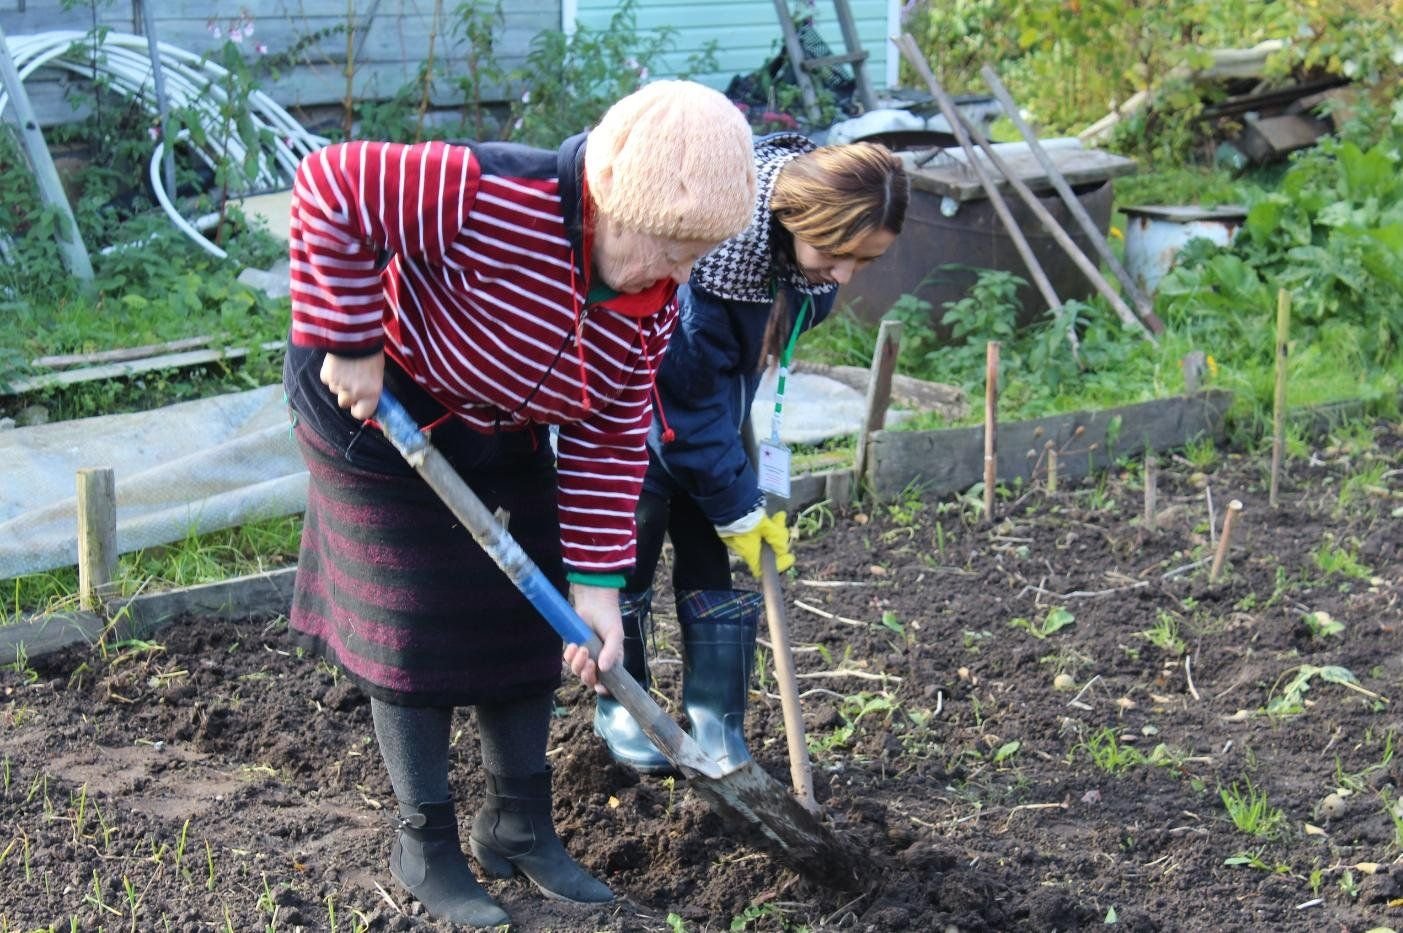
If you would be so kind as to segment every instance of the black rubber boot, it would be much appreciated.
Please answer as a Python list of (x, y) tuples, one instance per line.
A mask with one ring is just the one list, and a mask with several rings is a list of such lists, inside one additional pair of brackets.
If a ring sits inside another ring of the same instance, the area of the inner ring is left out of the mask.
[(549, 898), (580, 903), (602, 903), (612, 901), (615, 897), (608, 887), (593, 877), (568, 854), (554, 829), (551, 812), (551, 773), (548, 769), (526, 777), (505, 777), (487, 773), (487, 802), (475, 819), (470, 834), (471, 851), (486, 873), (492, 877), (507, 878), (519, 870)]
[(417, 898), (431, 915), (442, 920), (479, 927), (495, 927), (510, 923), (509, 916), (478, 883), (462, 850), (452, 802), (412, 805), (401, 802), (399, 806), (399, 822), (390, 860), (391, 874), (402, 887)]
[(690, 725), (690, 732), (705, 754), (728, 771), (751, 760), (745, 741), (744, 722), (749, 684), (754, 662), (757, 623), (764, 599), (756, 592), (732, 590), (690, 590), (678, 594), (677, 605), (684, 647), (683, 703)]
[[(675, 771), (671, 763), (657, 750), (629, 712), (614, 697), (597, 697), (593, 731), (605, 741), (612, 758), (620, 763), (646, 774), (669, 774)], [(646, 652), (652, 593), (651, 588), (639, 594), (620, 593), (624, 640), (624, 668), (646, 690), (649, 684)]]

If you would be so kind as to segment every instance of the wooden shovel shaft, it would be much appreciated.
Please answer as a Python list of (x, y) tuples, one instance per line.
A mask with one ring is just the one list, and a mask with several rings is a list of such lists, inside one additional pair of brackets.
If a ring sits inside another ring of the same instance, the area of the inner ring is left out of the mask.
[(817, 812), (818, 807), (814, 794), (811, 764), (807, 750), (806, 735), (799, 698), (782, 589), (774, 552), (768, 544), (763, 544), (761, 552), (762, 582), (768, 627), (785, 728), (792, 784), (799, 801), (811, 811)]

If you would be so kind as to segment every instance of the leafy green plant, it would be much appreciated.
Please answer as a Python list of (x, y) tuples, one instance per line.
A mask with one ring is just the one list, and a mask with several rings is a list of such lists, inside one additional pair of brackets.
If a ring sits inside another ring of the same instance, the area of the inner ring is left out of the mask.
[(1289, 874), (1291, 870), (1289, 865), (1281, 863), (1269, 863), (1261, 851), (1236, 853), (1224, 860), (1224, 865), (1248, 867), (1258, 870), (1276, 874)]
[(1322, 609), (1304, 614), (1302, 622), (1313, 639), (1322, 639), (1334, 635), (1339, 635), (1345, 630), (1345, 626)]
[(807, 506), (797, 514), (794, 527), (795, 536), (804, 540), (818, 537), (827, 529), (835, 527), (836, 521), (830, 501), (825, 499)]
[(1241, 832), (1256, 837), (1271, 838), (1283, 833), (1288, 823), (1284, 812), (1271, 804), (1265, 791), (1255, 786), (1250, 779), (1244, 779), (1241, 783), (1235, 782), (1229, 787), (1220, 789), (1220, 797), (1234, 826)]
[(1327, 535), (1326, 539), (1311, 552), (1312, 562), (1327, 576), (1342, 576), (1354, 579), (1369, 579), (1372, 575), (1371, 569), (1361, 563), (1352, 550), (1337, 543), (1332, 536)]
[[(1360, 685), (1355, 674), (1348, 669), (1340, 666), (1319, 666), (1303, 664), (1287, 671), (1274, 685), (1265, 710), (1269, 715), (1294, 715), (1304, 711), (1304, 695), (1310, 690), (1311, 682), (1318, 678), (1321, 682), (1343, 686), (1376, 702), (1385, 701), (1381, 695)], [(1282, 681), (1288, 675), (1293, 675), (1283, 686)]]
[(464, 103), (464, 125), (474, 140), (484, 140), (497, 136), (489, 110), (483, 103), (488, 89), (502, 85), (507, 79), (507, 72), (499, 63), (495, 53), (498, 36), (505, 24), (501, 0), (461, 0), (454, 9), (453, 35), (465, 49), (459, 57), (466, 72), (455, 80)]
[(554, 148), (565, 138), (594, 125), (612, 103), (640, 87), (675, 41), (676, 31), (672, 26), (643, 31), (637, 27), (637, 0), (625, 0), (617, 6), (606, 29), (595, 29), (579, 23), (571, 34), (549, 29), (535, 35), (523, 66), (512, 72), (511, 79), (525, 88), (519, 100), (512, 104), (508, 137), (528, 144)]
[(1054, 606), (1047, 610), (1040, 622), (1035, 623), (1024, 617), (1015, 617), (1009, 621), (1009, 625), (1013, 627), (1023, 629), (1037, 639), (1045, 639), (1060, 630), (1075, 623), (1075, 615), (1064, 607)]
[(1164, 610), (1157, 610), (1155, 623), (1148, 629), (1137, 633), (1151, 644), (1172, 655), (1182, 655), (1186, 649), (1185, 641), (1180, 634), (1178, 617)]
[(849, 746), (857, 735), (862, 719), (873, 714), (889, 716), (897, 709), (896, 705), (889, 697), (864, 692), (844, 697), (839, 704), (838, 713), (842, 723), (826, 734), (807, 733), (807, 740), (811, 754), (820, 757), (832, 751)]

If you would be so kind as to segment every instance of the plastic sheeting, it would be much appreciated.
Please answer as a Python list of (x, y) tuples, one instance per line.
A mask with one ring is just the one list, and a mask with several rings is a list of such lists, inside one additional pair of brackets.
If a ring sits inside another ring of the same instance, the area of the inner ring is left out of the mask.
[[(305, 509), (307, 473), (293, 438), (281, 385), (179, 404), (147, 412), (107, 416), (0, 431), (0, 463), (4, 464), (0, 495), (0, 579), (76, 564), (76, 471), (86, 467), (110, 467), (114, 470), (117, 500), (117, 548), (122, 554), (257, 520), (298, 513)], [(787, 377), (781, 437), (788, 444), (811, 443), (859, 431), (866, 410), (863, 394), (824, 376), (795, 372)], [(770, 437), (774, 385), (772, 376), (763, 381), (751, 416), (757, 438)]]
[(88, 467), (110, 467), (114, 470), (117, 500), (117, 549), (125, 553), (260, 519), (298, 513), (306, 507), (306, 470), (291, 435), (280, 385), (174, 405), (152, 411), (58, 422), (0, 432), (0, 459), (5, 474), (0, 487), (0, 579), (76, 564), (76, 470)]

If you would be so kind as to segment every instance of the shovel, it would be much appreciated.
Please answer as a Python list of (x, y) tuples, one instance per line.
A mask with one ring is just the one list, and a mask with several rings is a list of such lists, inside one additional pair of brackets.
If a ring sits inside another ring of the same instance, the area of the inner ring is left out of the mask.
[[(727, 823), (761, 843), (784, 862), (814, 883), (856, 892), (865, 883), (859, 857), (754, 760), (724, 772), (619, 664), (599, 674), (602, 682), (632, 716), (656, 746)], [(408, 412), (387, 392), (383, 391), (374, 417), (387, 438), (465, 526), (479, 544), (567, 643), (584, 645), (595, 661), (603, 647), (601, 641), (433, 445)]]

